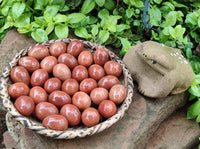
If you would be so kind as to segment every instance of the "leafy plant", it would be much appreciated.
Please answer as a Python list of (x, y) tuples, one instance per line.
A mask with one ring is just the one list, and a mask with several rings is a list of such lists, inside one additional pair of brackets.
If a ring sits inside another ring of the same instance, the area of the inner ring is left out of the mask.
[(23, 34), (25, 33), (32, 37), (35, 41), (39, 42), (46, 41), (50, 39), (67, 38), (69, 33), (70, 29), (74, 31), (75, 35), (81, 38), (104, 45), (111, 44), (117, 47), (122, 46), (121, 54), (124, 55), (130, 47), (136, 44), (138, 40), (142, 40), (142, 35), (136, 35), (136, 37), (132, 31), (132, 27), (137, 27), (137, 31), (142, 32), (141, 28), (142, 24), (141, 16), (142, 17), (141, 11), (143, 7), (143, 1), (138, 0), (134, 1), (129, 0), (125, 0), (120, 3), (124, 3), (126, 5), (120, 5), (117, 9), (115, 0), (87, 0), (83, 1), (79, 0), (73, 0), (69, 1), (61, 0), (16, 0), (2, 0), (0, 7), (0, 14), (1, 22), (0, 34), (1, 40), (6, 32), (13, 27), (17, 28), (18, 32)]
[(5, 32), (5, 30), (14, 27), (16, 27), (20, 34), (21, 33), (25, 33), (29, 34), (32, 38), (38, 42), (46, 41), (52, 38), (67, 38), (68, 36), (69, 31), (69, 27), (73, 27), (78, 23), (85, 18), (85, 15), (81, 13), (76, 13), (76, 12), (68, 14), (67, 11), (69, 10), (69, 6), (66, 4), (65, 6), (65, 0), (47, 0), (43, 1), (39, 0), (28, 0), (26, 1), (22, 0), (14, 1), (4, 0), (0, 7), (1, 9), (1, 13), (2, 17), (5, 21), (5, 22), (2, 28), (1, 26), (0, 32), (1, 34)]

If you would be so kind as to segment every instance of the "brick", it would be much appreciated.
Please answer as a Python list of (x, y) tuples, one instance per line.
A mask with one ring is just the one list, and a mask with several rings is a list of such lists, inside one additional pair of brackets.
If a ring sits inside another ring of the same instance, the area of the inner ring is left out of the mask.
[(147, 144), (145, 148), (146, 149), (158, 149), (162, 148), (171, 149), (188, 149), (199, 143), (199, 141), (198, 139), (200, 135), (200, 129), (199, 124), (198, 124), (193, 120), (187, 120), (186, 115), (186, 113), (182, 111), (179, 111), (171, 116), (166, 120), (163, 122), (161, 124), (158, 129), (151, 138)]

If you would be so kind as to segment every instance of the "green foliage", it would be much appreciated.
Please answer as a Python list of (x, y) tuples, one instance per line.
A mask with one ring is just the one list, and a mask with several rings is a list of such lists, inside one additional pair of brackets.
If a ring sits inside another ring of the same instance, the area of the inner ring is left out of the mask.
[[(69, 33), (69, 29), (73, 30), (77, 36), (96, 43), (104, 45), (111, 44), (122, 49), (120, 53), (123, 56), (131, 46), (146, 40), (155, 40), (168, 46), (180, 48), (196, 69), (198, 67), (198, 63), (194, 57), (195, 54), (192, 50), (200, 40), (200, 4), (192, 0), (174, 1), (176, 0), (152, 0), (148, 14), (149, 23), (147, 19), (148, 29), (143, 24), (143, 12), (145, 0), (120, 0), (117, 8), (115, 0), (72, 0), (68, 1), (62, 0), (19, 0), (15, 1), (6, 0), (2, 0), (0, 4), (0, 39), (2, 40), (6, 32), (15, 26), (19, 32), (28, 34), (36, 41), (40, 42), (56, 38), (67, 38)], [(194, 43), (188, 48), (183, 48), (190, 43)]]

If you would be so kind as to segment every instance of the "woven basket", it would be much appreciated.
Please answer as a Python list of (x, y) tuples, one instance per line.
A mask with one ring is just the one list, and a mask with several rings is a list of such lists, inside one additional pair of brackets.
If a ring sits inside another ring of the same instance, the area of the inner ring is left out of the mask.
[[(84, 50), (89, 50), (93, 53), (95, 50), (99, 48), (103, 48), (107, 50), (109, 54), (111, 60), (118, 62), (121, 66), (123, 70), (123, 74), (121, 75), (119, 79), (121, 84), (123, 84), (126, 88), (127, 92), (127, 96), (126, 98), (123, 102), (118, 108), (117, 113), (108, 119), (107, 119), (92, 127), (81, 126), (73, 127), (69, 127), (67, 130), (63, 131), (50, 130), (42, 126), (42, 123), (39, 121), (33, 116), (26, 117), (21, 115), (15, 108), (13, 102), (13, 100), (12, 102), (8, 93), (8, 89), (9, 87), (12, 83), (10, 79), (10, 72), (13, 67), (16, 66), (19, 59), (24, 56), (27, 55), (28, 52), (34, 45), (26, 49), (21, 50), (13, 59), (8, 65), (4, 71), (1, 78), (1, 94), (0, 94), (3, 101), (3, 105), (12, 116), (18, 121), (25, 126), (34, 131), (40, 134), (57, 139), (69, 139), (83, 137), (90, 135), (92, 135), (100, 132), (108, 128), (114, 124), (124, 116), (125, 112), (128, 108), (131, 103), (132, 100), (133, 90), (134, 85), (132, 80), (131, 75), (125, 65), (115, 54), (104, 47), (101, 46), (90, 42), (79, 40), (83, 43), (84, 47)], [(72, 41), (75, 39), (59, 39), (57, 40), (51, 40), (49, 41), (36, 44), (37, 45), (44, 45), (48, 47), (53, 43), (59, 41), (65, 42), (67, 45)]]

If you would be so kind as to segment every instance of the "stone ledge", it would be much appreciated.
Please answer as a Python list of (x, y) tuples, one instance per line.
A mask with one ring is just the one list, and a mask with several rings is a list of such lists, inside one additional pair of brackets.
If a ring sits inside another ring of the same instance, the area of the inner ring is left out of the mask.
[(199, 124), (198, 124), (193, 120), (187, 120), (186, 117), (186, 112), (180, 111), (176, 113), (175, 113), (166, 120), (163, 122), (161, 124), (158, 129), (153, 135), (150, 139), (145, 148), (146, 149), (159, 149), (163, 148), (170, 149), (188, 149), (193, 147), (194, 145), (199, 144), (199, 140), (198, 139), (200, 135), (200, 129)]

